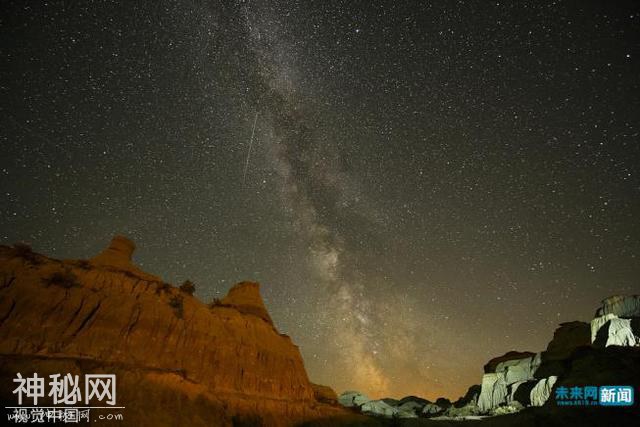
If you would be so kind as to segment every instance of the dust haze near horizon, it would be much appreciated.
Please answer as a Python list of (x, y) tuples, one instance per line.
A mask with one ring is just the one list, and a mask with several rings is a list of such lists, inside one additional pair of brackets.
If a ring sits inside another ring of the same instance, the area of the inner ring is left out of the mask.
[(638, 143), (640, 7), (632, 2), (526, 2), (519, 4), (444, 1), (383, 3), (262, 1), (234, 2), (39, 3), (3, 2), (0, 23), (0, 55), (5, 66), (0, 78), (0, 244), (28, 241), (35, 250), (58, 258), (91, 257), (117, 233), (128, 235), (139, 246), (134, 258), (144, 269), (177, 284), (190, 278), (203, 302), (225, 294), (232, 284), (247, 279), (261, 282), (264, 299), (278, 329), (299, 345), (311, 380), (341, 390), (354, 389), (374, 397), (415, 395), (456, 399), (481, 378), (483, 363), (510, 350), (542, 351), (560, 322), (590, 319), (602, 297), (639, 292), (640, 265), (640, 147)]

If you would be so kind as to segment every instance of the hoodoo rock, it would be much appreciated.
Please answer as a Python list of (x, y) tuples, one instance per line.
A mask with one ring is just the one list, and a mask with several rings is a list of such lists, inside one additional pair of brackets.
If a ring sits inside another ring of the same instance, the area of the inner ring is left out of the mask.
[(273, 323), (267, 311), (259, 291), (259, 284), (254, 282), (241, 282), (231, 288), (227, 296), (222, 299), (221, 303), (224, 305), (235, 308), (242, 313), (256, 316), (271, 324)]
[(109, 246), (98, 255), (92, 258), (91, 261), (96, 264), (114, 266), (128, 268), (132, 265), (132, 257), (136, 247), (134, 242), (124, 236), (116, 235), (112, 240)]
[[(118, 235), (102, 253), (88, 261), (59, 261), (35, 254), (24, 248), (0, 246), (0, 382), (11, 385), (15, 374), (47, 376), (51, 374), (115, 374), (117, 379), (117, 403), (124, 406), (125, 425), (163, 425), (220, 426), (243, 425), (289, 426), (315, 419), (348, 415), (346, 410), (318, 401), (318, 391), (308, 379), (300, 352), (290, 339), (276, 330), (261, 298), (258, 284), (247, 282), (237, 284), (221, 302), (207, 306), (192, 296), (139, 269), (131, 262), (135, 244)], [(3, 402), (16, 402), (10, 387), (2, 387), (0, 397)], [(325, 401), (336, 395), (323, 388), (320, 394)]]
[(132, 257), (136, 247), (134, 242), (124, 236), (116, 235), (112, 240), (109, 246), (99, 254), (89, 260), (90, 264), (109, 270), (117, 269), (122, 272), (137, 276), (148, 281), (160, 281), (159, 277), (150, 274), (143, 271), (132, 262)]

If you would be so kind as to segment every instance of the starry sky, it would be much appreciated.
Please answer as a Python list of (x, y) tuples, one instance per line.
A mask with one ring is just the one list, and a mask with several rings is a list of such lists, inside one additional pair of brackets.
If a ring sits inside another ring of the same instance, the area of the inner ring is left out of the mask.
[(409, 395), (456, 398), (480, 379), (485, 361), (509, 350), (543, 351), (560, 321), (589, 320), (603, 297), (640, 291), (640, 91), (640, 5), (631, 1), (409, 1), (405, 2), (185, 0), (181, 1), (1, 2), (0, 29), (0, 243), (29, 242), (36, 251), (58, 258), (91, 257), (120, 232), (137, 242), (136, 263), (175, 284), (191, 278), (203, 302), (224, 295), (234, 283), (245, 279), (262, 282), (262, 294), (278, 328), (299, 344), (311, 380), (342, 390), (357, 389), (373, 397)]

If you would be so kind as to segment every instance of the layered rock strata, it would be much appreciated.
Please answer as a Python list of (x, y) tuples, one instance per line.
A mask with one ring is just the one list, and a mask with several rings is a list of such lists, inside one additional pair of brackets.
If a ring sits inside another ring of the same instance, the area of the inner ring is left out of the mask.
[[(135, 246), (130, 240), (118, 235), (103, 252), (90, 260), (55, 260), (31, 252), (23, 247), (0, 247), (0, 363), (3, 383), (10, 384), (16, 372), (43, 374), (50, 371), (89, 373), (112, 371), (119, 374), (119, 403), (127, 407), (126, 414), (133, 425), (233, 425), (239, 417), (269, 425), (291, 425), (308, 419), (341, 414), (342, 410), (328, 404), (335, 396), (325, 386), (319, 393), (309, 381), (299, 349), (290, 339), (276, 330), (263, 302), (256, 283), (244, 282), (233, 287), (225, 298), (208, 306), (189, 294), (161, 281), (159, 277), (144, 272), (132, 263), (132, 256)], [(146, 415), (145, 407), (161, 413), (157, 418)], [(10, 394), (2, 399), (10, 402), (16, 398)], [(171, 401), (182, 402), (177, 410)], [(192, 410), (195, 415), (188, 415), (184, 408)]]

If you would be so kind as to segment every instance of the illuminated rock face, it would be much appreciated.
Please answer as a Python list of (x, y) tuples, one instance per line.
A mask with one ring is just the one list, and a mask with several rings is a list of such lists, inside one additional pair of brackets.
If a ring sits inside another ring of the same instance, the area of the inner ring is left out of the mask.
[(481, 387), (482, 387), (478, 402), (479, 409), (483, 412), (487, 412), (505, 402), (508, 394), (507, 384), (505, 383), (504, 373), (500, 372), (501, 373), (489, 373), (483, 375)]
[[(528, 352), (509, 352), (488, 362), (485, 369), (478, 406), (481, 411), (486, 413), (501, 405), (511, 404), (514, 400), (524, 405), (541, 406), (545, 404), (556, 381), (561, 380), (571, 372), (573, 360), (592, 349), (613, 346), (632, 347), (640, 345), (639, 330), (640, 300), (638, 296), (615, 296), (605, 299), (590, 324), (578, 321), (562, 323), (544, 352), (535, 354)], [(603, 375), (610, 375), (611, 368), (603, 369)]]
[(503, 365), (517, 363), (518, 360), (531, 358), (536, 353), (525, 351), (526, 352), (510, 351), (501, 356), (496, 357), (490, 360), (484, 367), (484, 373), (493, 373), (498, 371), (498, 365), (503, 364)]
[(109, 270), (118, 270), (141, 278), (148, 281), (160, 281), (160, 278), (145, 272), (138, 268), (132, 261), (133, 252), (135, 251), (135, 246), (134, 242), (124, 236), (116, 235), (112, 240), (109, 246), (96, 256), (89, 260), (90, 264), (96, 266)]
[(231, 288), (227, 296), (222, 299), (221, 303), (228, 306), (236, 309), (242, 313), (256, 316), (264, 320), (270, 324), (273, 324), (265, 306), (259, 291), (259, 284), (254, 282), (241, 282)]
[(596, 312), (596, 316), (591, 322), (591, 341), (594, 346), (599, 347), (606, 347), (614, 345), (632, 347), (640, 345), (640, 296), (636, 295), (629, 296), (612, 296), (602, 301), (602, 305)]
[(386, 417), (392, 417), (397, 415), (397, 409), (394, 407), (381, 400), (373, 400), (367, 402), (362, 405), (361, 410), (362, 413), (368, 415)]
[(534, 386), (530, 393), (530, 401), (532, 406), (540, 406), (544, 405), (550, 396), (553, 388), (557, 380), (557, 376), (550, 376), (550, 377), (542, 379)]
[(635, 335), (640, 335), (640, 331), (633, 328), (631, 319), (619, 318), (611, 313), (606, 315), (592, 320), (592, 333), (593, 345), (597, 347), (607, 347), (612, 345), (632, 347), (640, 344), (640, 339)]
[(478, 399), (478, 406), (481, 411), (486, 412), (500, 405), (507, 403), (514, 394), (517, 388), (523, 383), (532, 380), (536, 371), (541, 363), (541, 354), (528, 352), (509, 352), (502, 356), (491, 360), (485, 367), (485, 371), (495, 370), (492, 372), (488, 372), (483, 376), (480, 395)]
[[(18, 369), (47, 372), (58, 369), (77, 370), (79, 365), (86, 362), (94, 369), (115, 372), (122, 376), (120, 395), (133, 401), (120, 403), (130, 408), (129, 415), (135, 419), (137, 408), (162, 412), (153, 423), (141, 416), (137, 425), (201, 425), (233, 425), (233, 417), (253, 417), (268, 425), (288, 425), (326, 415), (340, 415), (341, 410), (318, 402), (307, 376), (299, 350), (287, 336), (278, 334), (260, 296), (258, 284), (245, 282), (235, 286), (220, 303), (208, 306), (136, 267), (131, 260), (135, 245), (124, 237), (115, 237), (107, 249), (89, 261), (59, 261), (40, 256), (36, 261), (29, 261), (9, 247), (0, 247), (0, 349), (3, 381), (11, 382), (5, 375), (14, 376)], [(184, 420), (185, 413), (174, 413), (171, 401), (183, 401), (181, 408), (192, 408), (199, 418)], [(331, 395), (327, 389), (322, 389), (324, 396)], [(200, 408), (208, 408), (209, 418)]]
[(607, 298), (602, 301), (602, 305), (596, 312), (595, 318), (609, 314), (613, 314), (620, 318), (640, 317), (640, 295), (629, 295), (623, 296), (618, 295)]
[(367, 396), (357, 391), (346, 391), (341, 394), (338, 398), (339, 404), (345, 407), (350, 408), (357, 408), (372, 400), (367, 397)]

